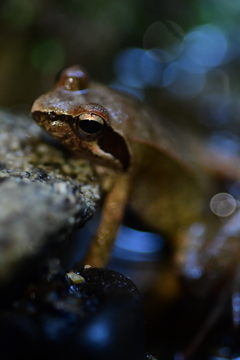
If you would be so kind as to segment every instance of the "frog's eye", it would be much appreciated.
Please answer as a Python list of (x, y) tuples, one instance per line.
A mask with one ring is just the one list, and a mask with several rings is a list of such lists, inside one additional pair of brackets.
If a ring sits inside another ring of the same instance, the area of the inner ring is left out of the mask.
[(99, 138), (104, 132), (107, 126), (107, 124), (104, 118), (98, 114), (86, 112), (87, 113), (82, 113), (77, 117), (75, 119), (75, 131), (77, 135), (87, 140), (95, 140)]
[(89, 77), (86, 71), (81, 67), (77, 65), (72, 66), (61, 71), (58, 75), (56, 79), (56, 87), (62, 87), (69, 91), (77, 91), (82, 90), (87, 88), (89, 83)]

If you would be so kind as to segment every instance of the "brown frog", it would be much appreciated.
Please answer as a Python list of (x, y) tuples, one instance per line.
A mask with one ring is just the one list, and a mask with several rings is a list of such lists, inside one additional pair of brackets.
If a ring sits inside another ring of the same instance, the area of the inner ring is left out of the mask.
[(223, 159), (213, 151), (211, 152), (202, 146), (190, 136), (179, 131), (139, 100), (91, 80), (85, 70), (81, 67), (76, 65), (61, 72), (53, 89), (49, 92), (39, 97), (34, 103), (31, 110), (32, 115), (37, 124), (72, 151), (90, 160), (94, 165), (103, 182), (106, 193), (100, 225), (85, 260), (86, 264), (99, 267), (105, 266), (124, 213), (127, 202), (146, 225), (154, 231), (163, 233), (174, 241), (178, 238), (179, 229), (183, 229), (193, 222), (200, 221), (206, 216), (214, 216), (209, 209), (210, 198), (216, 193), (215, 175), (227, 176), (233, 179), (239, 178), (240, 172), (237, 159)]

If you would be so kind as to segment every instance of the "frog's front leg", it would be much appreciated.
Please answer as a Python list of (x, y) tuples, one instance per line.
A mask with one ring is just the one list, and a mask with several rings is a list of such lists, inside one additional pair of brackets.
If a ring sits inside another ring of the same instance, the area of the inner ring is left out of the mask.
[(83, 262), (88, 265), (95, 267), (105, 267), (108, 262), (111, 251), (119, 228), (122, 222), (123, 217), (126, 203), (129, 196), (129, 177), (126, 173), (121, 173), (115, 180), (113, 185), (111, 189), (106, 196), (102, 211), (102, 213), (99, 227), (89, 249), (89, 250)]

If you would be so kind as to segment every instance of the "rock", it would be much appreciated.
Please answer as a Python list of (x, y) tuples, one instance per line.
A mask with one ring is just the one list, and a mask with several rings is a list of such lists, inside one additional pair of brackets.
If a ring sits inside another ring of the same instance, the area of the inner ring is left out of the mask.
[(84, 280), (81, 284), (73, 285), (60, 266), (57, 259), (51, 259), (38, 274), (38, 280), (26, 289), (24, 296), (14, 302), (14, 306), (0, 312), (0, 358), (4, 360), (10, 360), (18, 358), (31, 359), (37, 354), (40, 358), (48, 354), (48, 358), (67, 359), (110, 360), (114, 359), (119, 360), (147, 360), (147, 356), (145, 348), (145, 322), (141, 297), (136, 287), (128, 277), (107, 269), (75, 269), (75, 274), (83, 276)]
[(11, 280), (23, 270), (32, 271), (35, 261), (46, 249), (65, 241), (73, 230), (82, 225), (94, 214), (100, 197), (100, 190), (97, 178), (90, 164), (86, 161), (69, 154), (46, 137), (30, 118), (12, 115), (2, 111), (0, 115), (0, 240), (0, 283), (5, 283)]

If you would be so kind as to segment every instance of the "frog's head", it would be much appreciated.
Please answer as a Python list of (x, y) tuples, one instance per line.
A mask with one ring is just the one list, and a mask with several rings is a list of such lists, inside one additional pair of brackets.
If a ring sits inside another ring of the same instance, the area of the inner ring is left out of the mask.
[[(73, 66), (60, 73), (57, 79), (55, 87), (50, 92), (39, 97), (34, 103), (31, 110), (32, 116), (38, 125), (40, 126), (52, 136), (68, 147), (72, 151), (77, 152), (96, 163), (109, 167), (122, 170), (128, 170), (130, 163), (130, 154), (128, 145), (124, 137), (120, 132), (113, 129), (111, 125), (111, 119), (106, 109), (100, 104), (88, 101), (91, 90), (91, 82), (85, 70), (78, 66)], [(95, 99), (96, 97), (96, 84), (95, 86)], [(101, 85), (98, 90), (101, 91)]]

